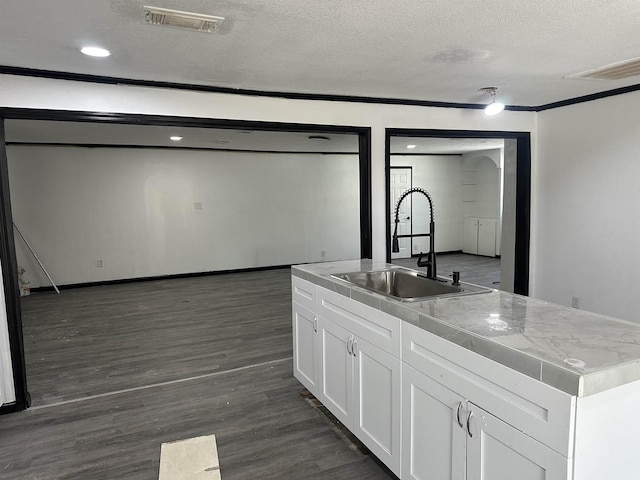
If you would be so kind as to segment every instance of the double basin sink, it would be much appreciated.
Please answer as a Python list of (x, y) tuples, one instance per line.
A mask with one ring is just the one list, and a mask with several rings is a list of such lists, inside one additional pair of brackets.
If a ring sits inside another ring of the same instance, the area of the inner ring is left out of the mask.
[(356, 272), (332, 275), (333, 277), (374, 292), (403, 301), (417, 301), (437, 298), (490, 292), (491, 289), (466, 283), (452, 284), (451, 280), (442, 278), (430, 279), (419, 272), (399, 267), (376, 271), (366, 272)]

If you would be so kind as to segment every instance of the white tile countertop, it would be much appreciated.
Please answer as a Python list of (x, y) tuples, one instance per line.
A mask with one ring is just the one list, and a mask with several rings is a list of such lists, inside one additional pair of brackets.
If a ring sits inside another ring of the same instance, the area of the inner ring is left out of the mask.
[(409, 302), (391, 298), (333, 277), (331, 275), (359, 271), (364, 272), (403, 267), (367, 260), (354, 260), (300, 265), (292, 267), (292, 274), (388, 313), (470, 350), (568, 393), (583, 397), (640, 379), (640, 324), (579, 310), (496, 290), (486, 293)]

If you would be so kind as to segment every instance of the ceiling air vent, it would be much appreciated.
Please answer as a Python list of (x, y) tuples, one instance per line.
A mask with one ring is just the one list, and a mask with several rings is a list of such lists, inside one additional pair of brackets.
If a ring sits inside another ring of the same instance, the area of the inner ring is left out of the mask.
[(211, 33), (218, 28), (224, 19), (224, 17), (185, 12), (149, 6), (143, 6), (144, 21), (149, 24), (174, 27), (196, 31)]
[(640, 57), (623, 61), (595, 69), (585, 71), (580, 73), (569, 75), (564, 78), (578, 78), (604, 80), (618, 80), (640, 75)]

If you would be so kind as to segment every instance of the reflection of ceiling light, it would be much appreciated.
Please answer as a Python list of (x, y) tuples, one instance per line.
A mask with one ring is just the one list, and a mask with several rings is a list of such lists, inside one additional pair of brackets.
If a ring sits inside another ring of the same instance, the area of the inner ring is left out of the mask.
[(313, 140), (330, 141), (331, 139), (330, 137), (319, 135), (312, 135), (308, 136), (308, 139)]
[(495, 115), (503, 111), (505, 107), (503, 103), (496, 101), (496, 97), (497, 87), (484, 87), (479, 90), (491, 96), (493, 100), (485, 107), (484, 111), (486, 115), (490, 116)]
[(170, 140), (178, 142), (176, 141), (180, 141), (184, 138), (181, 136), (172, 136), (171, 135)]
[(406, 148), (409, 149), (414, 149), (418, 146), (414, 144), (410, 144), (409, 146), (408, 144)]
[(82, 47), (80, 51), (84, 54), (89, 56), (98, 57), (107, 57), (111, 55), (111, 51), (98, 47)]

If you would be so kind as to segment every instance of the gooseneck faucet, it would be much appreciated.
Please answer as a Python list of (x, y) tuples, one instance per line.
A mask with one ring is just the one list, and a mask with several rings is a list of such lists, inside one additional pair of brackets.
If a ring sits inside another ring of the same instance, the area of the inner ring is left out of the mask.
[[(392, 253), (399, 253), (399, 238), (408, 238), (422, 236), (429, 236), (429, 252), (425, 255), (421, 251), (416, 264), (420, 267), (427, 267), (427, 277), (431, 279), (436, 279), (436, 260), (434, 234), (434, 211), (432, 198), (428, 192), (422, 188), (418, 187), (414, 187), (403, 192), (396, 203), (395, 212), (395, 224), (392, 242)], [(426, 196), (429, 203), (430, 211), (429, 233), (425, 234), (408, 234), (398, 235), (397, 231), (399, 220), (399, 208), (403, 200), (409, 195), (416, 192), (421, 193)], [(422, 259), (426, 256), (426, 260)]]

